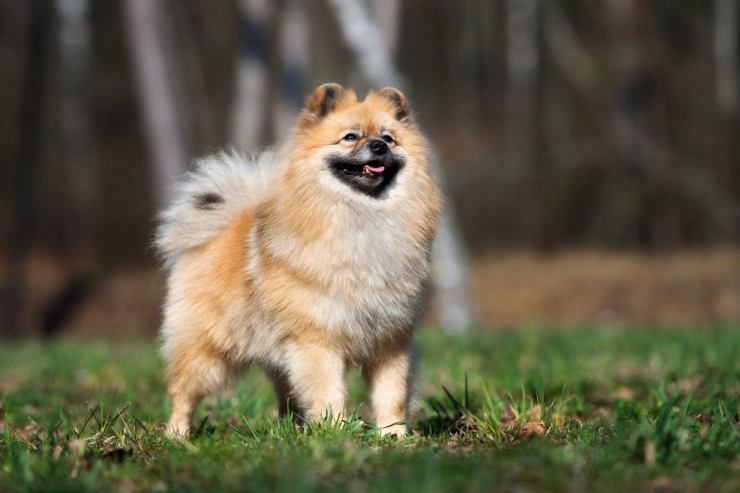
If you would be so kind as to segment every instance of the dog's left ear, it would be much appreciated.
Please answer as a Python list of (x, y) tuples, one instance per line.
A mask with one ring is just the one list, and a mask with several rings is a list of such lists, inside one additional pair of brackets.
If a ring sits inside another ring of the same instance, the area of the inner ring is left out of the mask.
[(411, 109), (407, 99), (399, 90), (392, 87), (386, 87), (376, 92), (375, 94), (388, 100), (392, 103), (394, 110), (394, 117), (399, 121), (405, 123), (410, 122), (411, 118)]

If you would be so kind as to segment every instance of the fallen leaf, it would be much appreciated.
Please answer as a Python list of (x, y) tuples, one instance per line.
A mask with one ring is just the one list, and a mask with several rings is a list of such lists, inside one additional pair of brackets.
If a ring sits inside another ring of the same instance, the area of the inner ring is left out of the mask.
[(711, 426), (712, 425), (714, 421), (712, 417), (704, 413), (700, 412), (699, 412), (693, 418), (695, 422), (702, 424)]
[(656, 448), (655, 443), (651, 440), (646, 440), (644, 446), (643, 450), (644, 458), (645, 465), (651, 467), (655, 465), (656, 461)]
[(552, 421), (558, 426), (563, 426), (565, 422), (565, 420), (563, 416), (559, 413), (558, 412), (554, 412), (551, 416)]
[(702, 375), (698, 375), (690, 378), (686, 378), (681, 380), (676, 383), (672, 383), (666, 386), (666, 391), (669, 393), (674, 393), (676, 392), (681, 395), (686, 395), (688, 394), (700, 386), (704, 379)]
[(539, 421), (542, 419), (541, 412), (541, 406), (540, 404), (536, 404), (530, 408), (526, 411), (526, 415), (529, 421)]
[(649, 484), (658, 492), (664, 492), (666, 493), (680, 491), (669, 477), (665, 476), (656, 476)]
[(499, 419), (499, 423), (505, 425), (512, 424), (517, 420), (518, 416), (515, 410), (511, 405), (507, 403), (502, 410)]
[(74, 439), (69, 441), (67, 445), (70, 452), (70, 456), (75, 460), (83, 456), (87, 445), (87, 440), (79, 439)]
[(104, 460), (108, 462), (117, 463), (122, 463), (125, 458), (132, 455), (132, 450), (119, 447), (105, 452), (99, 457)]
[(616, 396), (620, 399), (625, 400), (633, 400), (635, 396), (635, 392), (631, 389), (627, 387), (622, 386), (618, 388), (616, 392)]
[(477, 431), (478, 427), (474, 419), (468, 415), (463, 415), (455, 421), (451, 429), (456, 432), (463, 433), (467, 433)]
[(535, 421), (530, 421), (523, 423), (517, 434), (517, 438), (524, 438), (534, 436), (534, 435), (541, 436), (545, 434), (545, 429), (543, 425), (542, 421), (537, 420)]

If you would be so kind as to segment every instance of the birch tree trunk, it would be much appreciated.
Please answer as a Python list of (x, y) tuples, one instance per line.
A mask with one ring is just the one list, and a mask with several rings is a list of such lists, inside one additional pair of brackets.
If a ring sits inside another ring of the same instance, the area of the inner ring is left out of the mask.
[(607, 4), (612, 20), (612, 49), (615, 73), (617, 81), (615, 104), (613, 115), (614, 129), (624, 148), (628, 150), (632, 160), (639, 161), (640, 157), (638, 141), (637, 117), (639, 109), (635, 90), (638, 67), (638, 51), (634, 21), (636, 6), (633, 0), (608, 0)]
[(266, 136), (265, 126), (268, 107), (268, 36), (269, 20), (273, 10), (270, 0), (239, 0), (240, 45), (235, 92), (235, 103), (232, 113), (231, 140), (236, 147), (243, 151), (255, 149), (263, 143)]
[[(719, 111), (719, 128), (717, 133), (721, 140), (718, 146), (719, 151), (718, 164), (722, 168), (718, 170), (721, 179), (728, 184), (729, 192), (736, 197), (740, 197), (740, 145), (737, 137), (740, 126), (738, 111), (740, 105), (738, 92), (739, 88), (738, 59), (738, 0), (714, 0), (714, 53), (715, 75), (715, 94), (717, 107)], [(740, 223), (735, 228), (740, 233)]]
[(168, 15), (163, 12), (164, 5), (161, 0), (125, 0), (123, 4), (129, 47), (131, 53), (147, 138), (154, 165), (153, 174), (154, 191), (157, 205), (162, 208), (168, 203), (171, 185), (187, 168), (187, 154), (179, 125), (180, 119), (175, 93), (173, 61), (175, 56), (171, 49), (171, 35)]
[(715, 81), (717, 106), (723, 115), (736, 115), (738, 111), (738, 35), (737, 31), (738, 15), (738, 7), (737, 0), (714, 0), (714, 56), (716, 76)]
[(303, 104), (305, 76), (309, 62), (309, 50), (308, 29), (305, 2), (301, 0), (288, 0), (280, 11), (279, 27), (280, 79), (280, 90), (275, 99), (275, 106), (273, 124), (273, 135), (279, 140), (285, 137), (293, 126), (297, 114)]
[(61, 109), (57, 123), (62, 137), (62, 150), (69, 172), (69, 188), (73, 209), (74, 219), (69, 226), (72, 230), (70, 234), (76, 263), (89, 266), (95, 263), (93, 257), (95, 253), (92, 242), (93, 214), (98, 187), (97, 170), (93, 163), (90, 118), (90, 31), (88, 23), (89, 13), (89, 0), (56, 0), (56, 8), (59, 20), (60, 99)]
[[(452, 209), (448, 206), (442, 219), (434, 252), (434, 272), (432, 281), (437, 309), (436, 317), (439, 324), (448, 332), (462, 332), (472, 329), (474, 322), (474, 312), (468, 287), (467, 264), (465, 249), (457, 230)], [(395, 42), (392, 35), (386, 35), (372, 17), (364, 1), (360, 0), (329, 0), (339, 24), (344, 40), (357, 56), (360, 68), (366, 79), (375, 87), (394, 86), (404, 91), (404, 80), (394, 63), (391, 50)], [(444, 179), (442, 167), (435, 157), (432, 162), (434, 172), (444, 189)]]
[(535, 167), (538, 94), (539, 60), (539, 0), (506, 0), (507, 66), (506, 129), (506, 148), (509, 171), (526, 175), (532, 173)]

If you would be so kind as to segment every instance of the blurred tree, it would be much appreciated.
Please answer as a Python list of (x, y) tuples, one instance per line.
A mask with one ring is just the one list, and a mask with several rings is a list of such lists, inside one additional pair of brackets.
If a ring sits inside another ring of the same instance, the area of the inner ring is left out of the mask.
[(739, 102), (738, 95), (738, 37), (737, 33), (738, 13), (737, 0), (714, 0), (714, 57), (716, 76), (716, 101), (721, 113), (725, 115), (737, 115)]
[[(437, 322), (446, 330), (453, 332), (464, 332), (472, 329), (474, 324), (474, 313), (467, 275), (467, 261), (461, 237), (455, 223), (452, 207), (448, 206), (442, 218), (434, 251), (434, 271), (432, 281), (437, 308), (436, 313)], [(363, 74), (375, 87), (393, 86), (404, 90), (404, 79), (394, 64), (391, 49), (393, 45), (392, 35), (386, 36), (371, 16), (366, 4), (363, 0), (330, 0), (345, 41), (354, 51)], [(435, 155), (432, 161), (433, 170), (444, 189), (446, 183), (442, 167)], [(400, 12), (397, 7), (391, 11)], [(386, 25), (393, 25), (386, 20)]]
[(92, 243), (91, 230), (93, 222), (91, 215), (98, 196), (98, 170), (93, 159), (90, 126), (90, 55), (89, 0), (56, 0), (56, 8), (59, 20), (59, 42), (57, 46), (60, 63), (58, 90), (61, 110), (58, 114), (58, 126), (61, 131), (61, 142), (65, 159), (69, 167), (69, 190), (76, 220), (71, 222), (71, 227), (76, 230), (70, 233), (73, 245), (72, 249), (77, 250), (77, 256), (90, 260), (95, 254)]
[(541, 6), (539, 0), (506, 0), (506, 77), (505, 116), (505, 147), (504, 172), (518, 181), (526, 183), (520, 199), (521, 204), (520, 213), (527, 219), (522, 222), (522, 228), (532, 244), (538, 247), (546, 247), (542, 234), (543, 230), (542, 192), (541, 188), (544, 156), (541, 151), (542, 90), (541, 43)]
[(635, 243), (661, 248), (679, 244), (682, 240), (683, 220), (676, 208), (669, 205), (673, 198), (694, 203), (702, 208), (726, 238), (737, 238), (739, 231), (740, 211), (736, 200), (718, 184), (709, 165), (690, 161), (677, 155), (670, 147), (670, 142), (655, 142), (661, 131), (655, 128), (655, 116), (649, 114), (657, 92), (654, 53), (650, 48), (648, 26), (655, 22), (650, 5), (636, 0), (608, 0), (613, 25), (612, 42), (615, 64), (616, 96), (614, 100), (612, 141), (636, 184), (643, 184), (641, 192), (642, 211), (639, 216), (644, 222), (645, 231), (636, 233)]
[(301, 0), (286, 0), (279, 12), (279, 17), (277, 21), (279, 51), (278, 56), (280, 63), (278, 76), (279, 82), (279, 92), (273, 100), (273, 134), (278, 141), (287, 136), (294, 123), (296, 115), (302, 106), (305, 94), (305, 80), (310, 61), (309, 44), (309, 29), (305, 2)]
[(269, 0), (239, 0), (239, 29), (240, 35), (239, 50), (233, 108), (231, 115), (231, 140), (238, 149), (245, 150), (256, 149), (266, 141), (266, 125), (268, 110), (268, 82), (269, 70), (268, 66), (269, 24), (273, 6)]
[(25, 57), (22, 97), (20, 108), (20, 129), (15, 158), (12, 194), (10, 233), (7, 237), (7, 261), (8, 269), (0, 298), (0, 335), (7, 337), (19, 337), (29, 328), (27, 320), (21, 318), (26, 302), (26, 265), (35, 225), (35, 197), (37, 173), (42, 142), (43, 119), (46, 101), (45, 86), (50, 56), (50, 38), (53, 16), (53, 0), (33, 0), (30, 4), (27, 34), (28, 50)]
[(538, 90), (540, 71), (539, 0), (506, 0), (507, 64), (506, 123), (506, 146), (508, 171), (523, 175), (531, 175), (536, 167), (538, 144), (536, 136), (537, 130), (537, 123), (540, 117)]
[[(721, 168), (718, 172), (721, 180), (728, 184), (729, 192), (740, 198), (740, 145), (738, 141), (738, 133), (740, 126), (738, 119), (739, 98), (738, 93), (740, 81), (738, 71), (738, 0), (714, 0), (713, 11), (713, 28), (715, 80), (715, 94), (719, 115), (719, 135), (722, 141), (718, 147), (720, 154), (718, 161)], [(740, 225), (736, 225), (739, 233)]]
[(90, 24), (89, 0), (55, 0), (58, 23), (55, 57), (58, 61), (53, 93), (59, 106), (56, 116), (55, 126), (58, 130), (60, 154), (67, 180), (62, 186), (68, 190), (70, 220), (65, 221), (58, 254), (64, 258), (68, 266), (64, 279), (44, 303), (41, 311), (40, 330), (43, 335), (50, 336), (58, 332), (81, 304), (90, 290), (97, 267), (97, 256), (93, 236), (95, 217), (95, 204), (99, 198), (99, 173), (92, 152), (90, 96), (91, 81), (90, 74)]
[[(27, 316), (28, 307), (49, 306), (49, 320), (63, 318), (53, 304), (74, 298), (75, 252), (104, 271), (146, 267), (155, 194), (162, 202), (168, 182), (185, 168), (187, 158), (233, 143), (246, 150), (270, 144), (285, 128), (308, 86), (331, 79), (344, 81), (359, 90), (396, 83), (383, 74), (390, 72), (411, 95), (420, 119), (444, 162), (448, 192), (471, 250), (482, 256), (497, 250), (546, 247), (665, 248), (736, 245), (740, 239), (740, 141), (738, 137), (738, 0), (687, 2), (623, 0), (469, 0), (393, 0), (314, 2), (295, 0), (144, 1), (149, 27), (132, 36), (128, 12), (138, 1), (42, 0), (0, 0), (0, 228), (6, 243), (1, 253), (3, 322), (38, 319), (38, 313)], [(179, 139), (182, 157), (170, 160), (178, 170), (166, 173), (145, 150), (149, 138), (154, 146)], [(138, 76), (143, 60), (156, 60), (161, 99)], [(156, 137), (151, 123), (171, 112), (157, 110), (164, 102), (176, 111), (168, 119), (169, 137)], [(54, 265), (54, 276), (37, 276), (39, 259)], [(6, 309), (22, 297), (25, 312), (5, 317)], [(136, 99), (137, 80), (154, 103)], [(138, 46), (143, 56), (126, 56), (126, 42)], [(455, 285), (459, 276), (436, 276)]]
[(176, 100), (177, 89), (174, 81), (175, 75), (180, 72), (174, 67), (177, 57), (173, 51), (172, 30), (169, 17), (163, 10), (164, 6), (160, 0), (125, 0), (123, 4), (127, 30), (127, 37), (135, 70), (138, 90), (144, 117), (147, 138), (154, 165), (153, 182), (158, 206), (162, 207), (168, 202), (170, 185), (187, 169), (188, 158), (181, 132), (180, 124), (182, 120)]

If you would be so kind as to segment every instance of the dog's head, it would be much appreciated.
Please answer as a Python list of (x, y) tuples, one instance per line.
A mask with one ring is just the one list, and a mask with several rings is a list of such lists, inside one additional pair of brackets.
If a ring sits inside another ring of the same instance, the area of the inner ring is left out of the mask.
[(398, 175), (405, 167), (426, 166), (426, 162), (423, 141), (412, 120), (410, 107), (404, 95), (395, 88), (385, 88), (369, 94), (364, 101), (359, 102), (354, 92), (337, 84), (324, 84), (316, 89), (308, 99), (299, 118), (295, 134), (294, 162), (305, 168), (317, 166), (329, 172), (332, 178), (351, 190), (373, 197), (378, 197), (396, 182)]

